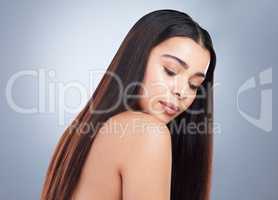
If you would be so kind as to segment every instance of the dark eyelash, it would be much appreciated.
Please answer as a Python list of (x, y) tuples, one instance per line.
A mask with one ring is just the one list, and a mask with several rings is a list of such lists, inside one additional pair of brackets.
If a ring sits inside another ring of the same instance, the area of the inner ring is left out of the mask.
[(190, 88), (194, 90), (196, 90), (200, 87), (199, 86), (195, 86), (191, 84), (190, 83)]
[(174, 72), (170, 70), (165, 67), (164, 66), (164, 71), (170, 76), (172, 76), (176, 75), (175, 72)]
[[(164, 71), (170, 76), (172, 76), (176, 75), (175, 72), (172, 71), (168, 69), (164, 66)], [(190, 87), (192, 90), (196, 90), (200, 87), (199, 86), (195, 86), (191, 84), (190, 83)]]

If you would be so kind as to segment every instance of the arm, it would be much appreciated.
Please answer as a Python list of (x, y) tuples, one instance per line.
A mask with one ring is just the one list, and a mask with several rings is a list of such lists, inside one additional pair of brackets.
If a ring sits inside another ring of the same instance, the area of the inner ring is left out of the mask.
[[(120, 162), (120, 173), (122, 177), (122, 190), (123, 200), (170, 200), (171, 170), (171, 142), (170, 133), (167, 127), (150, 117), (139, 119), (136, 126), (141, 127), (153, 127), (149, 129), (145, 128), (138, 128), (135, 130), (130, 126), (126, 129), (126, 133), (123, 137), (121, 143), (121, 152), (123, 152)], [(130, 125), (135, 125), (134, 123), (130, 123), (130, 118), (128, 119)], [(124, 120), (119, 123), (125, 124)]]

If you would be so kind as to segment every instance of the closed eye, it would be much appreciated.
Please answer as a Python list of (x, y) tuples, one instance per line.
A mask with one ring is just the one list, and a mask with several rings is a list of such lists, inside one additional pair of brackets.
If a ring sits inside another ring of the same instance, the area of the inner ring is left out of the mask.
[(167, 75), (172, 76), (176, 75), (176, 73), (170, 70), (165, 67), (164, 66), (164, 71), (165, 71)]
[(190, 84), (190, 88), (195, 91), (201, 86), (197, 86)]
[[(171, 76), (175, 76), (176, 74), (176, 73), (170, 70), (164, 66), (163, 65), (164, 71), (165, 71), (167, 75)], [(197, 86), (195, 85), (189, 84), (190, 88), (191, 89), (195, 91), (201, 86)]]

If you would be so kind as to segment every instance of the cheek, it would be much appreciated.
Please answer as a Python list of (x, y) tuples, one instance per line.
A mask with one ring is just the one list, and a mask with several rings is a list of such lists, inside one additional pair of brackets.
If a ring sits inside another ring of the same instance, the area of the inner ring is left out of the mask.
[(165, 79), (165, 74), (163, 74), (163, 72), (160, 66), (158, 65), (153, 65), (151, 69), (148, 71), (147, 72), (145, 79), (144, 85), (146, 90), (148, 90), (149, 97), (163, 94), (164, 92), (168, 90), (169, 86), (171, 83), (166, 77)]
[(196, 93), (194, 92), (192, 93), (191, 93), (188, 95), (186, 100), (185, 101), (186, 108), (188, 108), (193, 102), (196, 98)]
[(167, 97), (167, 92), (170, 84), (171, 84), (169, 80), (165, 79), (165, 76), (159, 67), (154, 65), (152, 69), (147, 71), (144, 78), (143, 83), (140, 88), (140, 97), (139, 101), (142, 108), (147, 109), (149, 110), (152, 106), (153, 108), (157, 105), (158, 101), (162, 99)]

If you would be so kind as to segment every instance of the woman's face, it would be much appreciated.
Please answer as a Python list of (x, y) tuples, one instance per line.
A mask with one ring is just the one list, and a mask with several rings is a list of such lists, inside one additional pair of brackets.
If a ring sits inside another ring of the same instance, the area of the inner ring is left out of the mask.
[[(139, 104), (143, 112), (145, 112), (154, 116), (164, 123), (167, 123), (186, 110), (192, 103), (196, 97), (197, 89), (201, 85), (205, 78), (206, 73), (210, 60), (210, 55), (209, 51), (201, 46), (189, 37), (171, 37), (154, 47), (150, 53), (147, 64), (143, 82), (139, 93), (140, 97), (139, 100)], [(171, 105), (176, 108), (171, 109)]]

